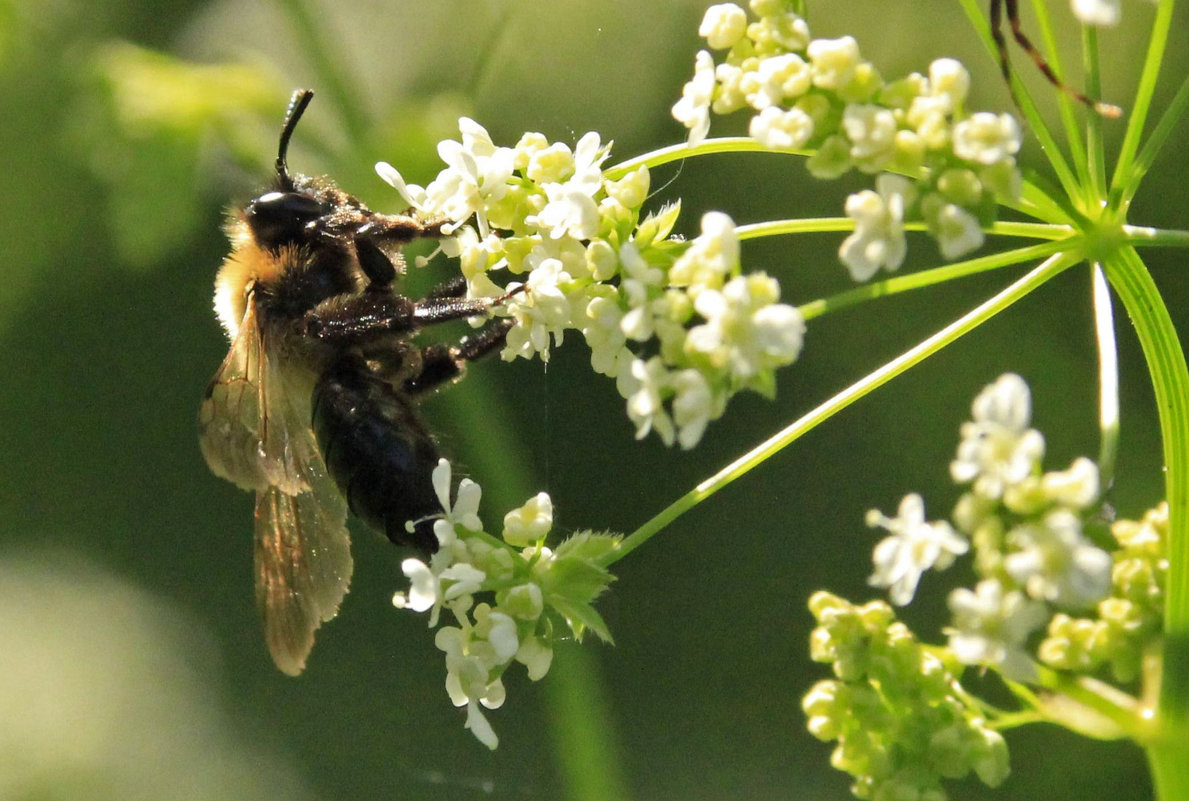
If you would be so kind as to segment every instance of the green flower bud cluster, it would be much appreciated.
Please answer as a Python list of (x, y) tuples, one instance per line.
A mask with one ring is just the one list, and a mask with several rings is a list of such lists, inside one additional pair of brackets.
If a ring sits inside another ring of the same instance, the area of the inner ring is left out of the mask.
[(1113, 554), (1111, 595), (1098, 603), (1094, 617), (1073, 617), (1060, 613), (1050, 622), (1046, 638), (1039, 647), (1038, 654), (1043, 662), (1054, 668), (1088, 674), (1108, 664), (1112, 675), (1118, 682), (1130, 682), (1139, 677), (1143, 653), (1158, 640), (1162, 627), (1165, 581), (1167, 570), (1168, 505), (1162, 504), (1146, 514), (1141, 521), (1119, 520), (1110, 529), (1119, 547)]
[(811, 637), (811, 659), (831, 665), (836, 678), (818, 682), (802, 701), (810, 732), (821, 741), (837, 741), (830, 763), (854, 777), (853, 792), (860, 799), (927, 799), (941, 801), (947, 797), (940, 781), (963, 778), (973, 771), (987, 786), (998, 786), (1009, 774), (1008, 751), (1002, 736), (991, 728), (956, 678), (962, 666), (943, 650), (922, 645), (885, 602), (874, 601), (858, 607), (831, 593), (817, 592), (808, 604), (818, 624)]

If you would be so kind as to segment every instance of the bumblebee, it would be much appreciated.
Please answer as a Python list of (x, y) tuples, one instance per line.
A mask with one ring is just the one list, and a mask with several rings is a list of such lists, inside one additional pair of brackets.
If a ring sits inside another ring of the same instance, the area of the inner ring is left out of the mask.
[(418, 301), (398, 294), (394, 285), (405, 269), (400, 247), (416, 238), (441, 238), (444, 221), (375, 212), (328, 180), (289, 172), (286, 159), (290, 138), (314, 93), (299, 89), (292, 97), (281, 129), (274, 186), (231, 215), (226, 228), (232, 247), (215, 279), (215, 311), (231, 342), (229, 353), (209, 384), (199, 410), (200, 448), (212, 472), (255, 494), (254, 551), (256, 598), (271, 656), (280, 670), (294, 676), (303, 670), (318, 626), (334, 617), (348, 588), (352, 567), (346, 518), (349, 512), (396, 543), (431, 553), (438, 547), (431, 519), (442, 511), (430, 478), (439, 457), (436, 443), (417, 413), (417, 398), (461, 376), (466, 363), (501, 346), (511, 323), (500, 320), (453, 345), (416, 345), (415, 334), (429, 324), (490, 313), (504, 298), (467, 300), (461, 275)]

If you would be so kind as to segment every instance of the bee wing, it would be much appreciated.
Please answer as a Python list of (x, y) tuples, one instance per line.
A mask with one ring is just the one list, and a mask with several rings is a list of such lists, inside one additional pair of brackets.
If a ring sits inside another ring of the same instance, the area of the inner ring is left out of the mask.
[(348, 586), (352, 569), (348, 535), (345, 524), (345, 507), (334, 487), (289, 496), (273, 486), (257, 494), (255, 529), (255, 559), (257, 604), (263, 619), (266, 641), (275, 663), (285, 674), (296, 675), (301, 672), (314, 641), (314, 632), (322, 623), (334, 617)]
[[(313, 644), (315, 629), (335, 616), (349, 585), (352, 567), (346, 519), (348, 505), (329, 476), (310, 426), (310, 393), (271, 356), (267, 360), (261, 399), (265, 413), (261, 426), (262, 465), (271, 486), (257, 493), (255, 525), (255, 559), (257, 604), (263, 618), (266, 640), (276, 666), (291, 676), (300, 673)], [(297, 383), (297, 390), (288, 391), (290, 383)]]
[(245, 489), (262, 492), (272, 485), (291, 495), (309, 490), (302, 466), (318, 456), (313, 438), (302, 435), (309, 428), (308, 419), (295, 418), (283, 374), (267, 347), (257, 313), (254, 295), (249, 295), (244, 316), (227, 356), (211, 381), (199, 411), (200, 447), (209, 467), (215, 474)]
[(264, 622), (264, 636), (276, 666), (291, 676), (300, 673), (314, 644), (314, 630), (335, 615), (351, 581), (351, 540), (347, 533), (347, 503), (327, 472), (310, 426), (309, 391), (286, 391), (291, 379), (273, 358), (265, 368), (263, 406), (265, 413), (260, 436), (264, 470), (270, 486), (256, 495), (256, 602)]
[[(211, 471), (241, 487), (257, 491), (254, 553), (257, 603), (263, 618), (266, 640), (276, 665), (288, 675), (300, 674), (313, 643), (314, 630), (335, 615), (348, 586), (352, 570), (344, 500), (329, 477), (310, 427), (309, 392), (285, 372), (267, 346), (253, 296), (249, 296), (244, 317), (228, 354), (212, 380), (199, 412), (200, 445)], [(288, 389), (291, 382), (299, 385), (295, 392)]]
[(261, 332), (258, 325), (254, 299), (250, 295), (242, 322), (224, 361), (210, 382), (199, 410), (199, 436), (202, 453), (212, 472), (244, 489), (263, 490), (270, 484), (263, 466), (264, 451), (261, 441), (261, 430), (265, 407), (262, 397), (266, 372), (266, 364)]

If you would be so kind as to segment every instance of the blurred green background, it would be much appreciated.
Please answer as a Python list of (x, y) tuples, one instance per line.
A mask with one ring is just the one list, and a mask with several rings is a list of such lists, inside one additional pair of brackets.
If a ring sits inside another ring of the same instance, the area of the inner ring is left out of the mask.
[[(320, 92), (296, 138), (289, 162), (297, 172), (327, 173), (380, 209), (401, 205), (370, 167), (383, 158), (420, 183), (437, 173), (435, 146), (465, 113), (487, 126), (497, 143), (511, 144), (527, 129), (571, 143), (589, 129), (615, 141), (613, 162), (685, 138), (667, 112), (691, 72), (704, 2), (421, 0), (359, 3), (0, 0), (0, 182), (0, 375), (0, 799), (578, 799), (601, 784), (610, 796), (656, 799), (847, 798), (848, 779), (828, 766), (829, 748), (806, 734), (798, 700), (824, 670), (807, 659), (808, 595), (821, 587), (864, 601), (874, 540), (862, 517), (872, 505), (891, 512), (904, 492), (921, 491), (933, 516), (943, 516), (957, 497), (946, 471), (973, 394), (1005, 370), (1027, 377), (1053, 469), (1098, 450), (1088, 274), (1075, 270), (811, 435), (690, 514), (616, 567), (619, 580), (600, 604), (617, 644), (560, 649), (554, 672), (539, 685), (513, 670), (506, 707), (489, 715), (503, 742), (490, 754), (467, 733), (443, 691), (444, 665), (421, 618), (392, 609), (402, 555), (369, 531), (354, 530), (355, 580), (338, 618), (323, 629), (306, 673), (295, 681), (272, 668), (252, 603), (250, 497), (207, 472), (195, 442), (196, 403), (227, 347), (210, 309), (212, 279), (227, 245), (219, 228), (228, 203), (248, 198), (267, 176), (289, 91), (307, 85)], [(542, 488), (552, 493), (560, 527), (631, 530), (737, 454), (1006, 284), (998, 273), (853, 309), (812, 323), (803, 359), (783, 375), (775, 402), (742, 396), (692, 454), (637, 441), (612, 384), (590, 374), (584, 345), (568, 341), (549, 364), (485, 362), (424, 408), (448, 451), (483, 483), (492, 513)], [(954, 0), (811, 2), (815, 36), (854, 35), (886, 76), (924, 69), (936, 56), (962, 57), (976, 78), (973, 107), (1008, 108), (1006, 89)], [(653, 173), (658, 198), (683, 198), (682, 232), (693, 235), (702, 210), (723, 209), (740, 222), (837, 213), (861, 179), (814, 183), (797, 159), (755, 156), (704, 159)], [(1090, 743), (1045, 727), (1009, 734), (1014, 773), (996, 798), (1146, 798), (1149, 790), (1141, 753), (1130, 745)], [(1138, 515), (1162, 495), (1158, 436), (1142, 356), (1122, 322), (1123, 438), (1113, 502), (1124, 515)], [(848, 287), (833, 234), (748, 244), (744, 266), (779, 276), (787, 301), (801, 303)], [(1132, 222), (1185, 228), (1189, 155), (1182, 130), (1135, 201)], [(1105, 99), (1128, 107), (1152, 7), (1126, 1), (1124, 27), (1104, 34)], [(937, 639), (947, 584), (969, 578), (959, 569), (928, 579), (907, 619)], [(1149, 262), (1182, 326), (1189, 301), (1182, 255), (1151, 253)], [(583, 744), (612, 754), (611, 770), (593, 778), (574, 767)], [(1185, 40), (1175, 34), (1162, 99), (1186, 72)], [(1075, 64), (1077, 36), (1063, 1), (1052, 10), (1067, 32), (1065, 59)], [(575, 707), (606, 723), (602, 746), (576, 723)], [(932, 245), (914, 240), (906, 270), (935, 264)], [(985, 787), (958, 783), (953, 798), (985, 798)], [(511, 457), (522, 474), (503, 478), (490, 467)], [(1014, 59), (1042, 95), (1026, 57)]]

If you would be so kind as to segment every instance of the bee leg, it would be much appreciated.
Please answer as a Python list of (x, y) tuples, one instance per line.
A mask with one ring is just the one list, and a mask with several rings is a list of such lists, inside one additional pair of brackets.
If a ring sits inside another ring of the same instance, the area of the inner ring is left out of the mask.
[(441, 239), (443, 235), (442, 229), (449, 221), (444, 219), (424, 220), (412, 215), (391, 215), (371, 213), (368, 222), (356, 230), (356, 238), (367, 238), (394, 245), (403, 245), (419, 238)]
[(327, 299), (305, 314), (300, 324), (303, 333), (328, 343), (342, 346), (361, 344), (396, 333), (410, 333), (429, 324), (488, 314), (493, 307), (503, 302), (508, 297), (470, 299), (446, 297), (432, 297), (419, 302), (391, 292), (373, 291), (359, 294), (340, 295)]
[(502, 346), (513, 323), (509, 320), (502, 320), (451, 346), (434, 344), (423, 347), (420, 354), (421, 368), (417, 374), (405, 380), (403, 385), (406, 392), (412, 395), (421, 394), (434, 389), (459, 377), (463, 372), (466, 362), (475, 360)]
[(398, 275), (404, 272), (403, 259), (398, 255), (395, 263), (380, 246), (381, 242), (395, 248), (419, 238), (442, 238), (441, 228), (447, 221), (439, 220), (427, 222), (408, 215), (376, 215), (356, 230), (353, 241), (360, 266), (370, 282), (369, 288), (386, 288), (391, 285)]
[(379, 247), (373, 239), (363, 236), (357, 236), (354, 242), (359, 265), (369, 280), (369, 289), (376, 288), (387, 288), (395, 281), (398, 272), (393, 262)]
[(1011, 70), (1008, 58), (1006, 39), (1002, 31), (1002, 6), (1006, 5), (1006, 14), (1015, 41), (1030, 57), (1038, 69), (1053, 86), (1102, 116), (1114, 118), (1120, 116), (1123, 111), (1117, 106), (1099, 101), (1077, 90), (1062, 80), (1055, 72), (1039, 50), (1023, 31), (1019, 15), (1018, 0), (991, 0), (990, 12), (991, 32), (998, 50), (1001, 70), (1009, 88), (1014, 103), (1018, 109), (1020, 105), (1011, 82)]
[(451, 278), (439, 284), (430, 290), (426, 295), (426, 299), (445, 298), (453, 298), (464, 297), (467, 289), (466, 277), (461, 274), (456, 274)]

